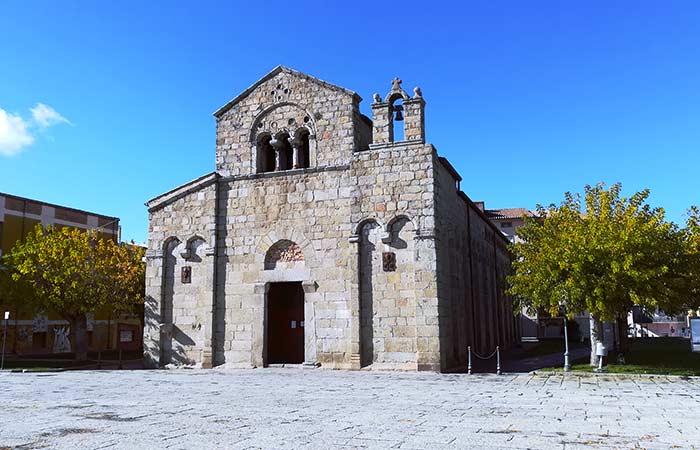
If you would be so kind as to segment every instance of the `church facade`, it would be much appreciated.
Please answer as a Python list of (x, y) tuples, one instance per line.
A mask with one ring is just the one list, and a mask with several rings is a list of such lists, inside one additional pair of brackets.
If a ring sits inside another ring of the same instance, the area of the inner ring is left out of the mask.
[(506, 239), (459, 187), (460, 175), (425, 139), (424, 114), (425, 102), (419, 88), (408, 94), (396, 78), (386, 96), (373, 95), (372, 120), (360, 113), (358, 94), (280, 65), (216, 112), (216, 171), (147, 201), (149, 220), (144, 341), (145, 360), (153, 367), (177, 364), (202, 366), (257, 367), (280, 364), (300, 364), (345, 369), (375, 369), (448, 371), (467, 365), (467, 346), (483, 354), (516, 343), (520, 332), (504, 284), (511, 264)]

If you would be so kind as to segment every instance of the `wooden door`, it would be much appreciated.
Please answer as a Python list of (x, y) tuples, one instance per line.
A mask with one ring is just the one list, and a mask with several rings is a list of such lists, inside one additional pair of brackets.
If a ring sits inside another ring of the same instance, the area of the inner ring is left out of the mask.
[(267, 363), (272, 364), (288, 363), (293, 364), (303, 363), (304, 359), (304, 293), (300, 282), (271, 283), (268, 293), (268, 321), (267, 325), (268, 347), (268, 354)]

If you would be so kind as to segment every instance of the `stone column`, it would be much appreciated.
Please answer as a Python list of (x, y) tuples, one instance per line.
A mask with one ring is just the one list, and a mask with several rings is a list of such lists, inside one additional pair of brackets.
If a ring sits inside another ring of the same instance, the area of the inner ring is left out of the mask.
[(281, 152), (284, 142), (274, 137), (270, 140), (270, 144), (275, 151), (275, 171), (281, 171)]
[[(214, 323), (215, 305), (216, 287), (215, 283), (216, 257), (215, 245), (205, 248), (205, 258), (202, 263), (206, 269), (205, 281), (204, 285), (211, 289), (210, 303), (207, 302), (204, 319), (204, 340), (202, 344), (201, 365), (202, 368), (213, 368), (213, 337)], [(212, 238), (211, 242), (214, 242), (214, 238)]]
[(300, 160), (299, 156), (302, 149), (303, 141), (297, 137), (298, 138), (293, 138), (289, 137), (288, 140), (293, 149), (293, 168), (296, 169), (300, 167)]
[(148, 250), (145, 257), (146, 261), (146, 280), (144, 314), (144, 334), (143, 338), (144, 358), (144, 363), (147, 367), (156, 368), (160, 366), (161, 348), (161, 334), (162, 322), (161, 311), (163, 267), (163, 252), (155, 250)]
[(267, 335), (266, 330), (269, 325), (268, 320), (268, 295), (270, 283), (261, 282), (254, 285), (251, 297), (253, 307), (250, 315), (253, 321), (251, 329), (251, 351), (249, 361), (250, 367), (263, 367), (268, 363), (267, 358)]
[(403, 105), (405, 109), (405, 124), (404, 139), (407, 141), (425, 143), (425, 127), (424, 116), (425, 102), (422, 97), (417, 96), (412, 99), (403, 101)]
[(317, 355), (316, 322), (315, 313), (315, 304), (322, 299), (321, 294), (317, 293), (318, 285), (312, 281), (303, 281), (302, 285), (304, 293), (304, 350), (304, 361), (303, 365), (309, 367), (315, 367), (319, 366)]
[(437, 280), (436, 239), (433, 229), (421, 229), (415, 238), (415, 244), (416, 308), (417, 348), (417, 371), (440, 371), (444, 357), (441, 347), (440, 334), (441, 316), (445, 314), (440, 307), (437, 292), (438, 278)]
[(373, 114), (373, 129), (372, 144), (385, 144), (393, 142), (393, 122), (391, 105), (387, 102), (381, 102), (379, 98), (375, 98), (375, 102), (371, 106)]
[(360, 273), (359, 269), (360, 247), (361, 239), (359, 235), (353, 235), (349, 238), (350, 248), (348, 263), (349, 265), (347, 271), (349, 275), (348, 279), (350, 284), (349, 293), (349, 301), (351, 313), (351, 318), (350, 323), (351, 327), (350, 356), (351, 369), (356, 370), (361, 369), (361, 326), (360, 303)]

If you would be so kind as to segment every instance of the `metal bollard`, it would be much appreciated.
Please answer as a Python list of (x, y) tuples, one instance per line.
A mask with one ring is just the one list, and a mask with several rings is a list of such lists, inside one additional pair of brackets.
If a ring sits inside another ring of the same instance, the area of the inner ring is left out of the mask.
[(497, 375), (501, 375), (500, 353), (500, 349), (499, 346), (496, 347), (497, 365), (497, 369), (496, 373)]
[(120, 347), (119, 352), (119, 362), (118, 369), (120, 369), (120, 371), (123, 367), (122, 362), (122, 350)]
[(472, 359), (471, 350), (471, 346), (468, 346), (468, 374), (472, 375)]

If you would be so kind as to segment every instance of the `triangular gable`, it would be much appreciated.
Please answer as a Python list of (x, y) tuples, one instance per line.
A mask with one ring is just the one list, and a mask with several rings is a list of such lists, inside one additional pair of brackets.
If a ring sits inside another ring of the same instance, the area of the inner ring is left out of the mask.
[(200, 190), (216, 182), (219, 176), (216, 172), (212, 172), (175, 188), (169, 191), (147, 201), (145, 204), (149, 212), (159, 209), (171, 203), (192, 193)]
[(355, 92), (333, 84), (284, 66), (279, 65), (237, 96), (213, 113), (214, 117), (219, 117), (248, 95), (261, 84), (282, 72), (284, 72), (313, 82), (325, 87), (342, 92), (357, 98), (358, 101), (361, 101), (361, 97)]

